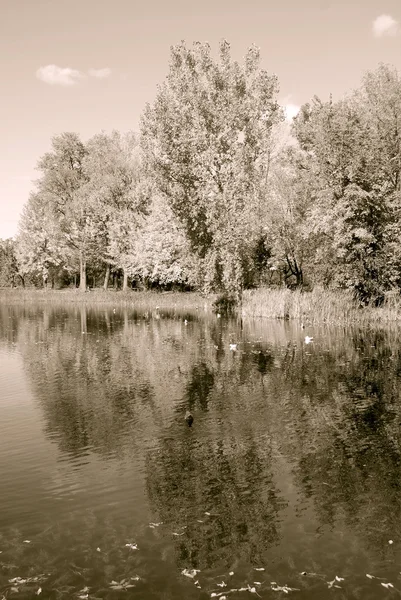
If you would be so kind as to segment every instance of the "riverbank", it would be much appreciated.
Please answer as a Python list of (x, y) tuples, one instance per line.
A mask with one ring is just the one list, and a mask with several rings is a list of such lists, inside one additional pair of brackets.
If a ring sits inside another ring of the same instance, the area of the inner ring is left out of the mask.
[(125, 292), (112, 289), (106, 291), (102, 289), (95, 289), (88, 292), (81, 292), (77, 289), (54, 290), (50, 289), (18, 288), (1, 288), (0, 293), (0, 303), (25, 304), (42, 303), (58, 305), (70, 304), (99, 305), (112, 308), (123, 307), (142, 309), (159, 309), (180, 310), (193, 309), (212, 310), (212, 304), (216, 296), (205, 297), (196, 292), (172, 292), (138, 291), (129, 290)]
[[(401, 323), (401, 297), (397, 295), (389, 295), (381, 307), (368, 306), (363, 308), (359, 307), (350, 293), (343, 291), (333, 291), (318, 289), (309, 292), (291, 291), (286, 289), (261, 288), (254, 290), (246, 290), (243, 295), (241, 316), (245, 318), (256, 318), (290, 320), (295, 320), (306, 325), (319, 324), (345, 325), (360, 324)], [(97, 289), (84, 293), (74, 289), (61, 290), (41, 289), (1, 288), (0, 293), (0, 303), (24, 304), (43, 303), (54, 305), (77, 304), (89, 306), (101, 305), (109, 308), (127, 307), (143, 310), (153, 309), (178, 310), (183, 311), (193, 309), (212, 312), (217, 295), (204, 296), (196, 292), (121, 291)]]

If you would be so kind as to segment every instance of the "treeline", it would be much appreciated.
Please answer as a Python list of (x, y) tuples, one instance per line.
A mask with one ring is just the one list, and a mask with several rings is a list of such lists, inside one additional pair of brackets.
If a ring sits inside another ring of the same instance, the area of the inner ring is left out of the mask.
[(241, 64), (231, 60), (229, 43), (221, 42), (218, 60), (214, 59), (208, 44), (194, 43), (191, 49), (183, 43), (172, 48), (168, 76), (158, 89), (155, 100), (144, 108), (138, 133), (98, 133), (84, 144), (76, 133), (64, 133), (53, 138), (52, 147), (38, 162), (40, 177), (24, 209), (16, 239), (0, 242), (0, 285), (78, 285), (84, 291), (89, 283), (109, 285), (110, 273), (121, 286), (193, 288), (224, 293), (238, 299), (245, 288), (268, 285), (308, 288), (315, 286), (352, 289), (362, 302), (381, 302), (387, 292), (401, 289), (401, 79), (395, 68), (383, 65), (365, 75), (359, 88), (340, 101), (322, 101), (316, 97), (302, 108), (289, 129), (277, 100), (278, 78), (261, 69), (259, 50), (252, 45)]

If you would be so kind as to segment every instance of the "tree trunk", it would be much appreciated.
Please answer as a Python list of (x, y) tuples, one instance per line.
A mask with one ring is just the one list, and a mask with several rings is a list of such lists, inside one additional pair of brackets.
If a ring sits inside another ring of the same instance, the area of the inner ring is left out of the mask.
[(108, 263), (107, 262), (105, 276), (103, 287), (106, 291), (107, 289), (109, 284), (110, 272), (110, 264)]
[(87, 283), (86, 278), (86, 261), (84, 257), (82, 251), (80, 254), (80, 283), (79, 290), (85, 292), (86, 290)]
[(128, 274), (126, 270), (124, 268), (123, 273), (123, 291), (126, 291), (128, 288)]

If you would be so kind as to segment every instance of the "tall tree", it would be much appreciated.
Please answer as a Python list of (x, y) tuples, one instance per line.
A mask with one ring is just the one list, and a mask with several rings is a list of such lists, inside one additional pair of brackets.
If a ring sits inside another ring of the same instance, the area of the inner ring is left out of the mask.
[(362, 302), (379, 301), (394, 284), (400, 285), (400, 266), (397, 240), (400, 234), (399, 158), (400, 154), (400, 82), (396, 72), (382, 65), (377, 71), (366, 75), (362, 87), (349, 97), (336, 103), (330, 102), (323, 103), (316, 97), (311, 104), (303, 107), (294, 122), (294, 132), (306, 157), (299, 167), (309, 172), (309, 186), (315, 202), (308, 221), (309, 230), (319, 241), (320, 261), (330, 265), (332, 284), (353, 289)]
[(46, 287), (51, 272), (68, 263), (68, 250), (64, 243), (64, 239), (60, 231), (58, 220), (54, 216), (52, 207), (43, 195), (39, 193), (31, 193), (29, 198), (23, 209), (19, 222), (18, 234), (16, 240), (16, 256), (20, 273), (33, 279), (39, 278), (42, 282), (43, 286)]
[(243, 283), (246, 260), (253, 242), (254, 209), (258, 199), (259, 182), (266, 175), (271, 127), (283, 117), (275, 97), (278, 90), (277, 78), (261, 69), (259, 50), (253, 46), (247, 52), (243, 66), (231, 60), (229, 43), (224, 41), (220, 44), (219, 61), (213, 61), (209, 44), (195, 43), (190, 50), (182, 43), (171, 48), (170, 68), (166, 81), (160, 86), (155, 102), (145, 108), (141, 122), (142, 144), (148, 166), (159, 192), (165, 195), (172, 209), (182, 224), (192, 250), (203, 262), (205, 284), (212, 288), (218, 288), (240, 295)]
[(71, 261), (79, 260), (80, 286), (81, 291), (86, 291), (86, 270), (88, 257), (96, 252), (97, 232), (97, 220), (90, 202), (90, 198), (80, 192), (87, 179), (83, 169), (83, 161), (87, 151), (77, 134), (67, 132), (52, 138), (52, 150), (44, 155), (39, 161), (37, 169), (43, 174), (37, 183), (39, 193), (48, 204), (50, 210), (57, 221), (66, 246), (68, 247)]
[(99, 244), (99, 255), (106, 264), (105, 288), (107, 288), (110, 266), (123, 270), (124, 278), (123, 289), (127, 288), (128, 276), (130, 268), (132, 249), (141, 219), (141, 215), (146, 211), (149, 200), (149, 190), (144, 177), (137, 137), (133, 132), (122, 134), (114, 130), (111, 134), (101, 133), (90, 139), (86, 145), (87, 153), (83, 161), (83, 170), (87, 181), (80, 191), (90, 203), (98, 220)]

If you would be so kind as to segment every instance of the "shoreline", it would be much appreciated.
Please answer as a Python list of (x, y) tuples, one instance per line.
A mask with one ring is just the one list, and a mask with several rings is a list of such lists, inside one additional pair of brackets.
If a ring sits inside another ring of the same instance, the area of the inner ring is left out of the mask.
[[(247, 318), (292, 321), (298, 321), (306, 326), (315, 325), (357, 325), (390, 324), (401, 325), (401, 296), (397, 294), (389, 294), (381, 307), (368, 306), (359, 307), (350, 293), (343, 291), (334, 291), (318, 289), (309, 292), (293, 291), (288, 289), (258, 288), (244, 291), (242, 306), (237, 312), (238, 317)], [(114, 307), (125, 307), (143, 309), (155, 308), (175, 310), (201, 309), (207, 312), (214, 310), (213, 303), (218, 298), (217, 294), (204, 295), (195, 291), (190, 292), (170, 291), (165, 292), (157, 291), (114, 290), (92, 289), (87, 292), (71, 289), (0, 288), (0, 303), (25, 304), (44, 303), (49, 304), (100, 305)]]

